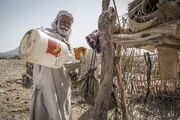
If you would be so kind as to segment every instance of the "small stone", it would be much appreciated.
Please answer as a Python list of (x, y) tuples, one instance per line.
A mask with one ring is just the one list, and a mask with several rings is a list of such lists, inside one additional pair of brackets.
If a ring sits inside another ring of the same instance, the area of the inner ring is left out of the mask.
[(17, 97), (14, 99), (19, 99), (21, 97)]
[(6, 91), (9, 92), (10, 92), (14, 90), (10, 89), (8, 90)]
[(7, 86), (11, 86), (11, 84), (7, 83)]
[(3, 94), (5, 91), (6, 90), (0, 90), (0, 94)]
[(22, 80), (17, 80), (16, 83), (18, 84), (22, 84)]
[(26, 108), (25, 111), (30, 111), (30, 109), (28, 108)]
[(28, 104), (28, 100), (25, 100), (24, 103), (27, 104)]

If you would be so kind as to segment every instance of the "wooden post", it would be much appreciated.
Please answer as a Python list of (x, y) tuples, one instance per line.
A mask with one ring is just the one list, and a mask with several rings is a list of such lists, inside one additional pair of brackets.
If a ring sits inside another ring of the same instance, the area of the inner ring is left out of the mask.
[(103, 11), (99, 18), (99, 22), (98, 20), (99, 25), (98, 27), (100, 31), (101, 40), (102, 50), (102, 60), (101, 77), (102, 75), (101, 82), (102, 80), (99, 91), (96, 98), (95, 104), (95, 108), (94, 119), (97, 120), (107, 120), (107, 114), (109, 105), (110, 95), (112, 87), (113, 81), (113, 77), (114, 59), (114, 47), (111, 40), (111, 17), (112, 17), (110, 13), (108, 12), (108, 8), (110, 1), (111, 0), (103, 0)]
[(126, 100), (124, 87), (124, 83), (122, 79), (122, 73), (123, 75), (122, 70), (123, 68), (121, 56), (121, 46), (117, 46), (117, 56), (121, 57), (118, 59), (120, 60), (115, 62), (117, 62), (115, 67), (116, 67), (117, 72), (118, 84), (119, 88), (119, 92), (121, 96), (121, 104), (122, 116), (122, 120), (128, 120), (127, 111), (126, 104)]

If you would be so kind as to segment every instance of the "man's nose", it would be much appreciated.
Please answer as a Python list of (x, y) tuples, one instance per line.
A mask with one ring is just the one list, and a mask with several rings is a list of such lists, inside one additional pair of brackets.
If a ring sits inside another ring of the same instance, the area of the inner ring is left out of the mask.
[(69, 22), (65, 22), (64, 26), (69, 28), (70, 26)]

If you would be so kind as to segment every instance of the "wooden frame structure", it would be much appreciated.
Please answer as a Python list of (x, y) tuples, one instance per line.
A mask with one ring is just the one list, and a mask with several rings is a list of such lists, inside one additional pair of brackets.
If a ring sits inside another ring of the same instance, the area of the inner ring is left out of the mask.
[(143, 31), (132, 34), (114, 34), (112, 35), (113, 41), (113, 43), (121, 45), (126, 45), (129, 47), (133, 47), (138, 48), (136, 47), (151, 45), (155, 47), (156, 46), (161, 46), (165, 45), (171, 47), (179, 48), (180, 46), (180, 19), (178, 19), (169, 22), (157, 25), (148, 29), (144, 30)]
[[(112, 80), (114, 72), (115, 72), (113, 68), (116, 67), (117, 69), (118, 75), (117, 75), (119, 83), (120, 90), (121, 96), (121, 101), (125, 104), (121, 104), (122, 110), (123, 115), (122, 113), (123, 120), (127, 120), (128, 118), (127, 114), (126, 113), (125, 97), (122, 95), (124, 94), (123, 87), (123, 82), (121, 79), (121, 60), (120, 58), (116, 64), (114, 64), (114, 57), (119, 57), (115, 55), (115, 51), (121, 53), (121, 46), (124, 45), (131, 48), (140, 48), (144, 46), (153, 46), (153, 48), (160, 48), (158, 47), (171, 48), (178, 50), (180, 47), (180, 19), (178, 19), (157, 25), (139, 32), (131, 34), (113, 34), (111, 33), (113, 22), (116, 18), (116, 17), (113, 12), (115, 12), (108, 9), (109, 8), (110, 0), (103, 0), (102, 3), (102, 12), (99, 18), (98, 22), (99, 26), (98, 27), (101, 33), (101, 37), (102, 51), (103, 51), (102, 56), (102, 70), (101, 68), (102, 74), (102, 82), (96, 99), (95, 108), (94, 119), (97, 120), (106, 120), (107, 118), (108, 105), (110, 96), (110, 93), (112, 85)], [(121, 56), (120, 54), (117, 55)]]

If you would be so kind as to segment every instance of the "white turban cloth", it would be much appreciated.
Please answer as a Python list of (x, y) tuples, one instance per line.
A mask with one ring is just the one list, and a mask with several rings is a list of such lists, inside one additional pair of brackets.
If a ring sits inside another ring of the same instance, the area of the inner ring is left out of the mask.
[[(72, 15), (72, 14), (67, 11), (63, 10), (62, 10), (60, 11), (59, 12), (54, 20), (51, 24), (51, 28), (46, 28), (44, 29), (52, 33), (56, 34), (57, 37), (55, 38), (59, 38), (59, 35), (57, 34), (60, 34), (57, 29), (59, 28), (57, 28), (58, 24), (56, 24), (60, 18), (64, 15), (65, 15), (71, 18), (73, 23), (74, 19)], [(68, 34), (66, 37), (65, 35), (65, 39), (68, 43), (69, 39), (69, 36)], [(70, 30), (69, 34), (71, 33), (71, 27)]]

